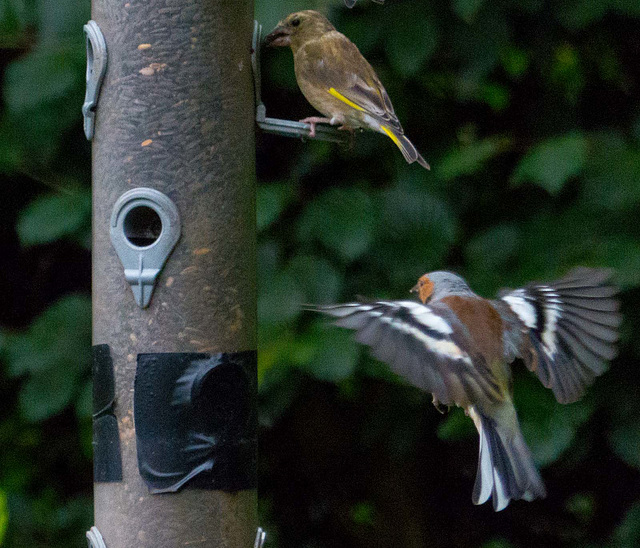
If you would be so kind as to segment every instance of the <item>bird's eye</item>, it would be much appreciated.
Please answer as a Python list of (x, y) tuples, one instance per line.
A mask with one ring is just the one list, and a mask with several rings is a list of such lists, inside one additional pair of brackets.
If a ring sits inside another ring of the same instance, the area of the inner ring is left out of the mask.
[(296, 27), (300, 25), (300, 19), (298, 18), (296, 18), (291, 21), (291, 25), (294, 27)]

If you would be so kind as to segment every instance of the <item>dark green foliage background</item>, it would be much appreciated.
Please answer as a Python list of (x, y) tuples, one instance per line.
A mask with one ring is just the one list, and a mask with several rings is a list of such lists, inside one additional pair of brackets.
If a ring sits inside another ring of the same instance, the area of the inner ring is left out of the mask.
[[(640, 546), (640, 315), (640, 3), (636, 0), (388, 0), (384, 6), (361, 0), (352, 11), (336, 0), (256, 1), (256, 15), (267, 31), (288, 12), (309, 7), (327, 9), (332, 21), (358, 45), (377, 70), (410, 137), (434, 167), (431, 173), (405, 163), (391, 142), (379, 134), (358, 134), (352, 150), (318, 142), (305, 143), (266, 135), (258, 135), (258, 186), (261, 453), (260, 468), (261, 521), (269, 532), (269, 547), (385, 546), (412, 547)], [(0, 247), (0, 544), (15, 547), (81, 546), (91, 518), (90, 372), (90, 157), (79, 114), (83, 96), (84, 54), (81, 26), (89, 17), (89, 3), (75, 0), (0, 0), (0, 183), (2, 187)], [(472, 426), (459, 410), (439, 416), (426, 396), (394, 377), (342, 332), (300, 311), (300, 303), (345, 301), (359, 295), (405, 299), (419, 274), (444, 267), (462, 273), (479, 293), (492, 297), (498, 288), (557, 277), (576, 264), (615, 267), (622, 290), (623, 324), (620, 355), (583, 401), (563, 407), (516, 363), (516, 401), (524, 431), (548, 487), (548, 499), (531, 503), (516, 502), (499, 514), (470, 502), (478, 446)], [(269, 115), (298, 119), (314, 112), (297, 91), (289, 51), (264, 51), (263, 60), (264, 95)]]

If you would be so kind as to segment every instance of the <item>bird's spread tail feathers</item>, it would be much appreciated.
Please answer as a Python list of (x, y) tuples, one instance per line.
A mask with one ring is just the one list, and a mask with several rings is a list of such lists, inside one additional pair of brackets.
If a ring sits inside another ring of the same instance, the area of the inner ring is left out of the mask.
[(514, 416), (502, 418), (506, 420), (494, 420), (473, 407), (469, 408), (469, 413), (475, 424), (480, 437), (478, 469), (472, 499), (474, 504), (481, 504), (492, 498), (494, 510), (500, 511), (508, 505), (511, 499), (523, 499), (528, 501), (545, 497), (546, 491), (521, 432), (515, 414), (515, 410), (511, 404), (505, 404), (500, 411)]
[(430, 171), (430, 167), (411, 142), (403, 133), (385, 125), (381, 125), (380, 127), (385, 134), (392, 140), (401, 151), (405, 159), (409, 163), (417, 162), (426, 169)]

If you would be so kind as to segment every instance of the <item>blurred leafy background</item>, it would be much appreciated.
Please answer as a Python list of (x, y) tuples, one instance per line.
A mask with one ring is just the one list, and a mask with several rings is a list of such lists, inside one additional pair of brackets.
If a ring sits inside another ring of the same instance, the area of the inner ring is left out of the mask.
[[(384, 6), (361, 0), (349, 11), (337, 0), (256, 0), (256, 16), (268, 32), (282, 16), (297, 9), (320, 8), (357, 44), (377, 70), (410, 137), (434, 167), (431, 173), (406, 163), (390, 141), (377, 134), (358, 134), (353, 149), (317, 142), (306, 143), (265, 135), (258, 135), (258, 217), (260, 288), (260, 513), (272, 547), (395, 546), (399, 547), (640, 546), (640, 338), (640, 244), (640, 2), (634, 0), (387, 0)], [(84, 532), (91, 523), (90, 326), (90, 151), (82, 132), (80, 113), (84, 81), (83, 23), (89, 18), (89, 2), (76, 0), (0, 0), (0, 183), (2, 187), (0, 247), (0, 545), (46, 547), (84, 545)], [(461, 273), (479, 293), (491, 297), (498, 288), (557, 277), (576, 264), (614, 266), (622, 289), (623, 325), (620, 355), (580, 403), (561, 407), (521, 365), (516, 365), (515, 396), (525, 434), (549, 488), (546, 501), (517, 502), (501, 513), (470, 504), (478, 443), (471, 424), (459, 411), (442, 416), (431, 407), (430, 397), (404, 384), (355, 344), (349, 335), (299, 311), (300, 302), (336, 302), (357, 296), (405, 298), (419, 274), (444, 267)], [(289, 51), (264, 51), (263, 91), (270, 115), (298, 119), (314, 112), (296, 88)]]

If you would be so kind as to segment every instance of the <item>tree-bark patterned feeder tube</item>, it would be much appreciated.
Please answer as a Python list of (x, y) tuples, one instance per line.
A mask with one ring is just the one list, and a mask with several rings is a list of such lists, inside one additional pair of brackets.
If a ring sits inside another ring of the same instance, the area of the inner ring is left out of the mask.
[[(93, 138), (93, 312), (94, 372), (95, 524), (107, 548), (199, 546), (252, 547), (257, 526), (256, 483), (256, 339), (254, 102), (250, 52), (253, 27), (251, 0), (92, 0), (92, 17), (104, 37), (109, 58), (100, 93)], [(128, 273), (111, 241), (112, 227), (138, 258), (164, 238), (163, 231), (179, 216), (178, 230), (166, 243), (177, 241), (173, 250), (167, 248), (164, 266), (154, 266), (155, 288), (149, 301), (146, 289), (134, 298), (130, 287), (146, 284), (145, 259)], [(140, 189), (151, 189), (150, 195), (136, 196)]]

